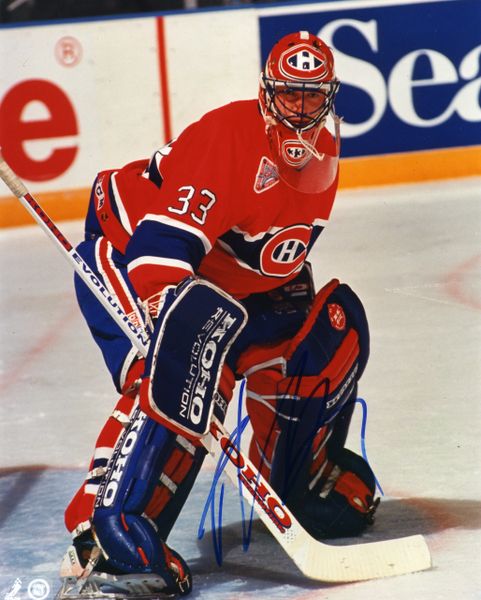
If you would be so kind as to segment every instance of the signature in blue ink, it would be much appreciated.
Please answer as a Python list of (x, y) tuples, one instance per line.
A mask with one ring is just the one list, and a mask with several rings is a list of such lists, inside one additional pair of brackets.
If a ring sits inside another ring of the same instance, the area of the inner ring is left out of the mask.
[[(369, 464), (365, 443), (365, 438), (367, 422), (367, 413), (368, 415), (367, 407), (367, 403), (363, 398), (357, 397), (353, 402), (361, 405), (362, 411), (362, 417), (360, 437), (361, 445), (361, 449), (362, 455), (365, 461)], [(381, 496), (385, 496), (383, 490), (378, 480), (374, 474), (375, 483), (378, 489)]]
[[(342, 388), (330, 389), (331, 382), (326, 378), (318, 382), (308, 395), (301, 392), (301, 383), (303, 379), (307, 360), (307, 352), (300, 358), (296, 371), (292, 376), (290, 384), (284, 395), (279, 397), (276, 407), (279, 417), (277, 424), (282, 432), (275, 441), (276, 445), (275, 457), (271, 466), (270, 482), (284, 502), (288, 502), (289, 495), (293, 490), (306, 488), (309, 477), (308, 473), (314, 440), (321, 427), (345, 419), (347, 423), (344, 431), (346, 432), (356, 403), (360, 404), (363, 410), (361, 432), (361, 445), (363, 457), (369, 465), (365, 445), (365, 433), (367, 421), (367, 403), (362, 399), (356, 399), (356, 391), (355, 377), (357, 370), (357, 364), (354, 365)], [(334, 443), (334, 447), (344, 447), (345, 439), (337, 431), (328, 444)], [(382, 487), (375, 477), (376, 484), (383, 496)], [(317, 402), (310, 402), (314, 397)], [(338, 430), (343, 430), (342, 424)], [(274, 433), (271, 429), (269, 436)], [(266, 446), (270, 443), (268, 438)]]
[[(216, 509), (216, 491), (219, 480), (229, 460), (228, 456), (222, 456), (217, 463), (210, 490), (207, 497), (201, 517), (198, 530), (198, 540), (203, 538), (205, 531), (205, 523), (209, 510), (211, 514), (211, 525), (213, 546), (216, 559), (219, 566), (222, 564), (222, 524), (224, 492), (224, 483), (221, 483), (217, 505), (219, 509)], [(234, 429), (230, 438), (235, 447), (240, 448), (242, 434), (246, 427), (249, 421), (248, 415), (242, 417), (242, 408), (245, 385), (245, 379), (241, 383), (238, 400), (237, 425)], [(246, 524), (245, 507), (243, 502), (241, 489), (239, 489), (240, 501), (242, 520), (242, 532), (243, 548), (246, 552), (250, 543), (254, 507), (252, 504), (247, 526)], [(242, 484), (239, 479), (239, 488)]]
[[(284, 451), (286, 455), (284, 465), (287, 478), (281, 487), (270, 481), (283, 499), (286, 491), (296, 476), (296, 470), (300, 470), (306, 463), (307, 452), (311, 451), (313, 438), (319, 426), (333, 420), (339, 413), (351, 404), (359, 403), (362, 409), (361, 440), (361, 448), (363, 457), (369, 465), (365, 445), (365, 436), (367, 421), (367, 403), (361, 398), (355, 398), (341, 404), (332, 411), (326, 410), (326, 402), (319, 402), (317, 415), (311, 415), (304, 414), (305, 408), (295, 415), (296, 421), (302, 421), (304, 417), (309, 417), (310, 433), (301, 444), (297, 443), (297, 450), (292, 451), (291, 442), (295, 431), (291, 431), (286, 437), (287, 443)], [(217, 563), (222, 565), (222, 533), (224, 490), (224, 483), (220, 485), (219, 496), (216, 503), (216, 495), (218, 483), (229, 458), (223, 455), (218, 461), (210, 489), (205, 503), (198, 530), (198, 539), (203, 538), (205, 531), (205, 523), (210, 510), (213, 547)], [(242, 417), (242, 406), (246, 380), (242, 380), (238, 399), (237, 424), (231, 436), (231, 441), (235, 448), (240, 448), (242, 434), (249, 421), (249, 416)], [(248, 550), (251, 540), (254, 504), (250, 507), (250, 514), (246, 517), (241, 486), (243, 485), (239, 477), (239, 492), (242, 523), (242, 543), (244, 551)], [(299, 391), (303, 369), (301, 368), (298, 376), (293, 378), (294, 393)], [(318, 388), (325, 384), (327, 397), (329, 382), (320, 382), (309, 396), (313, 397)], [(375, 477), (376, 484), (381, 494), (385, 495), (378, 481)], [(306, 398), (305, 407), (307, 407), (309, 398)], [(268, 435), (266, 446), (269, 442), (270, 435)], [(291, 401), (290, 406), (295, 406)], [(326, 413), (330, 413), (327, 419)], [(312, 418), (314, 416), (314, 428)]]

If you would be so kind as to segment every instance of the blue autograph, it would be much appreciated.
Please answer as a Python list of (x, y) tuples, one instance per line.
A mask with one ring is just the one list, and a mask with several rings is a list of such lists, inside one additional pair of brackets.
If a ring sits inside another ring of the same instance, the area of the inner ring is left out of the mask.
[[(354, 403), (360, 403), (362, 410), (362, 417), (360, 438), (361, 442), (361, 449), (362, 455), (365, 461), (370, 465), (367, 454), (365, 443), (365, 438), (367, 422), (367, 413), (368, 415), (367, 402), (363, 399), (358, 397), (358, 398), (354, 400)], [(383, 490), (377, 478), (374, 473), (375, 483), (378, 489), (381, 496), (385, 496)]]
[[(224, 482), (220, 486), (218, 498), (216, 501), (217, 487), (221, 476), (229, 460), (228, 456), (222, 456), (217, 463), (210, 489), (205, 502), (198, 529), (198, 539), (202, 539), (205, 533), (205, 523), (210, 510), (213, 548), (217, 564), (221, 567), (223, 558), (222, 545), (222, 534), (224, 491)], [(244, 552), (248, 550), (252, 534), (252, 529), (254, 510), (254, 503), (251, 507), (247, 517), (241, 488), (242, 484), (240, 477), (238, 481), (242, 529), (242, 544)], [(249, 421), (249, 415), (242, 417), (242, 409), (246, 380), (242, 380), (240, 387), (237, 410), (237, 424), (230, 437), (232, 443), (236, 448), (240, 448), (242, 435)], [(350, 402), (359, 403), (362, 409), (362, 419), (360, 436), (361, 440), (361, 451), (363, 457), (369, 465), (366, 449), (365, 440), (367, 421), (367, 402), (361, 398), (357, 398)], [(379, 482), (375, 476), (375, 482), (380, 494), (384, 497), (384, 493)], [(342, 407), (346, 408), (347, 404)]]
[[(222, 564), (222, 524), (224, 492), (224, 483), (221, 483), (220, 487), (218, 503), (218, 508), (216, 511), (216, 491), (219, 480), (229, 460), (228, 456), (222, 456), (217, 463), (212, 482), (202, 513), (198, 529), (198, 539), (202, 539), (205, 533), (205, 522), (210, 509), (211, 515), (211, 522), (213, 546), (216, 559), (219, 566)], [(238, 401), (237, 420), (237, 425), (234, 429), (230, 437), (233, 444), (238, 448), (240, 448), (242, 434), (250, 420), (248, 415), (242, 417), (242, 408), (245, 385), (245, 380), (242, 380), (240, 388)], [(242, 492), (240, 488), (242, 484), (239, 479), (239, 486), (240, 504), (242, 519), (242, 540), (244, 552), (248, 549), (250, 542), (254, 508), (252, 505), (247, 526), (246, 523), (245, 508), (242, 497)], [(216, 524), (216, 515), (218, 511), (217, 522)]]

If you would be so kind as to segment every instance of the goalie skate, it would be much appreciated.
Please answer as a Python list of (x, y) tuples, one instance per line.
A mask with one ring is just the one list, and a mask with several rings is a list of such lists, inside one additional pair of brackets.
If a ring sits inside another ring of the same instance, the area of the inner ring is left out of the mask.
[(189, 589), (173, 591), (169, 590), (167, 584), (160, 575), (152, 574), (136, 574), (116, 575), (94, 571), (94, 569), (100, 554), (98, 547), (94, 548), (86, 565), (82, 566), (75, 546), (70, 546), (63, 560), (60, 571), (62, 585), (54, 600), (158, 600), (163, 600), (187, 593)]

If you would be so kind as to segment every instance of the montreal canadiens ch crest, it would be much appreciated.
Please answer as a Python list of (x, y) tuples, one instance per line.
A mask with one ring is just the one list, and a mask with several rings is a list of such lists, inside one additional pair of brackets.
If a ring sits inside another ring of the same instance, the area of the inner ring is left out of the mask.
[(306, 163), (310, 160), (311, 156), (306, 150), (305, 146), (298, 140), (289, 139), (282, 142), (282, 154), (285, 161), (290, 165), (298, 169), (302, 168)]
[(302, 42), (285, 51), (281, 56), (279, 66), (282, 73), (287, 79), (300, 79), (305, 80), (309, 78), (315, 80), (324, 77), (328, 74), (328, 68), (326, 58), (321, 50), (312, 48), (309, 44)]
[(285, 277), (299, 270), (303, 265), (307, 255), (307, 250), (311, 235), (311, 227), (306, 225), (295, 225), (281, 230), (274, 234), (270, 239), (263, 247), (260, 256), (260, 264), (261, 272), (265, 275), (276, 277)]

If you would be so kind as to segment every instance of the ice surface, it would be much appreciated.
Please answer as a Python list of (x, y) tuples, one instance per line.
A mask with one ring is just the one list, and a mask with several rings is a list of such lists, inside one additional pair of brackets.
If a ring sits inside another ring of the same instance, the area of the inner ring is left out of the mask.
[[(431, 571), (389, 579), (346, 585), (323, 585), (305, 580), (260, 523), (255, 519), (249, 549), (243, 550), (242, 520), (237, 491), (226, 481), (222, 528), (223, 565), (216, 565), (209, 518), (204, 539), (197, 539), (199, 521), (214, 469), (208, 460), (169, 541), (190, 562), (194, 575), (194, 597), (212, 600), (267, 598), (286, 599), (426, 600), (481, 599), (481, 471), (480, 429), (481, 403), (481, 179), (340, 192), (330, 225), (321, 236), (311, 257), (318, 286), (334, 276), (350, 284), (364, 300), (371, 327), (372, 355), (359, 390), (368, 403), (369, 416), (366, 438), (368, 457), (385, 492), (375, 525), (360, 542), (424, 533), (432, 551), (434, 566)], [(0, 343), (0, 383), (2, 391), (0, 411), (0, 598), (39, 598), (41, 588), (27, 587), (35, 579), (45, 579), (53, 595), (58, 586), (58, 565), (70, 538), (63, 526), (63, 509), (82, 479), (99, 428), (112, 409), (117, 397), (77, 308), (73, 292), (71, 270), (37, 226), (0, 232)], [(356, 412), (347, 445), (359, 452), (360, 411)], [(72, 243), (81, 240), (81, 222), (59, 224)], [(234, 425), (236, 411), (232, 406), (228, 426)]]

